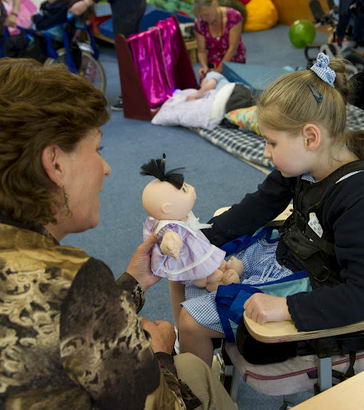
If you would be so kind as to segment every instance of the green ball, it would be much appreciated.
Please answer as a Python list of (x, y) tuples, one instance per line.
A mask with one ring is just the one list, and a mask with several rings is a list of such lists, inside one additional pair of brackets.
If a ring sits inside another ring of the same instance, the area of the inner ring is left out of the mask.
[(301, 19), (302, 20), (297, 20), (290, 26), (289, 31), (289, 38), (291, 42), (295, 47), (299, 48), (303, 48), (309, 44), (311, 44), (315, 38), (316, 32), (315, 28), (313, 23), (307, 20)]

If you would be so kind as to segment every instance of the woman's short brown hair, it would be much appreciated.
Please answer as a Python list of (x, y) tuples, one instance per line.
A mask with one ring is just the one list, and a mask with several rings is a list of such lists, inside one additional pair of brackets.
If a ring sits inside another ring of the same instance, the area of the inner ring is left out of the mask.
[(43, 66), (32, 59), (18, 59), (2, 58), (0, 64), (0, 211), (19, 221), (44, 224), (55, 221), (53, 214), (55, 197), (58, 188), (48, 177), (42, 165), (42, 153), (45, 147), (55, 144), (65, 151), (71, 152), (90, 129), (102, 126), (108, 119), (106, 108), (107, 103), (103, 94), (82, 77), (71, 73), (62, 65)]

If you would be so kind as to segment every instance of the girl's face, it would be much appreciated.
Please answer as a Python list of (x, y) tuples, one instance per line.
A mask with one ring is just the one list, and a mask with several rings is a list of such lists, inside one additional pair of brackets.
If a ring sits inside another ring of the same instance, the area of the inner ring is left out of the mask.
[(284, 131), (272, 130), (260, 125), (259, 127), (263, 137), (266, 142), (264, 153), (264, 157), (271, 159), (274, 165), (281, 173), (284, 177), (291, 177), (298, 176), (310, 171), (311, 159), (310, 153), (305, 147), (305, 138), (301, 133), (297, 135)]

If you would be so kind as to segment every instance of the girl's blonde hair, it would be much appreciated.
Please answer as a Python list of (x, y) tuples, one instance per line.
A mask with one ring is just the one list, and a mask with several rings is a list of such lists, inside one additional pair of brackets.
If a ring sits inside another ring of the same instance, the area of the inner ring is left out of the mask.
[(202, 8), (205, 7), (210, 7), (219, 6), (219, 1), (217, 0), (194, 0), (193, 9), (193, 13), (196, 17), (197, 16), (199, 15)]
[(364, 131), (345, 133), (346, 121), (346, 105), (348, 97), (353, 91), (350, 87), (345, 74), (345, 59), (332, 59), (329, 65), (336, 73), (335, 87), (332, 87), (321, 79), (310, 69), (288, 73), (280, 77), (262, 93), (257, 102), (257, 111), (259, 123), (270, 129), (290, 132), (297, 135), (307, 123), (313, 123), (325, 127), (332, 139), (337, 141), (341, 140), (345, 141), (349, 148), (353, 152), (360, 158), (364, 158), (364, 146), (360, 143), (364, 138)]

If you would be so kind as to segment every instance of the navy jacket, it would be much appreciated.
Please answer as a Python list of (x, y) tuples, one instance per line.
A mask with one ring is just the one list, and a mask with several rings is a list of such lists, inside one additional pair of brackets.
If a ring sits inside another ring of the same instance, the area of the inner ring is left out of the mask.
[[(320, 223), (323, 229), (330, 231), (334, 240), (336, 258), (340, 268), (339, 274), (341, 281), (340, 285), (333, 287), (321, 287), (309, 292), (295, 294), (287, 297), (289, 311), (296, 326), (299, 330), (304, 331), (338, 327), (364, 320), (364, 172), (360, 172), (347, 178), (336, 184), (329, 194), (323, 206)], [(283, 177), (279, 171), (275, 170), (259, 186), (256, 192), (245, 196), (240, 203), (235, 205), (225, 213), (212, 219), (213, 227), (203, 231), (212, 243), (219, 246), (228, 241), (244, 234), (250, 234), (273, 219), (286, 208), (293, 196), (294, 189), (297, 179)], [(287, 250), (285, 257), (290, 266), (295, 265), (299, 271), (300, 265)]]

